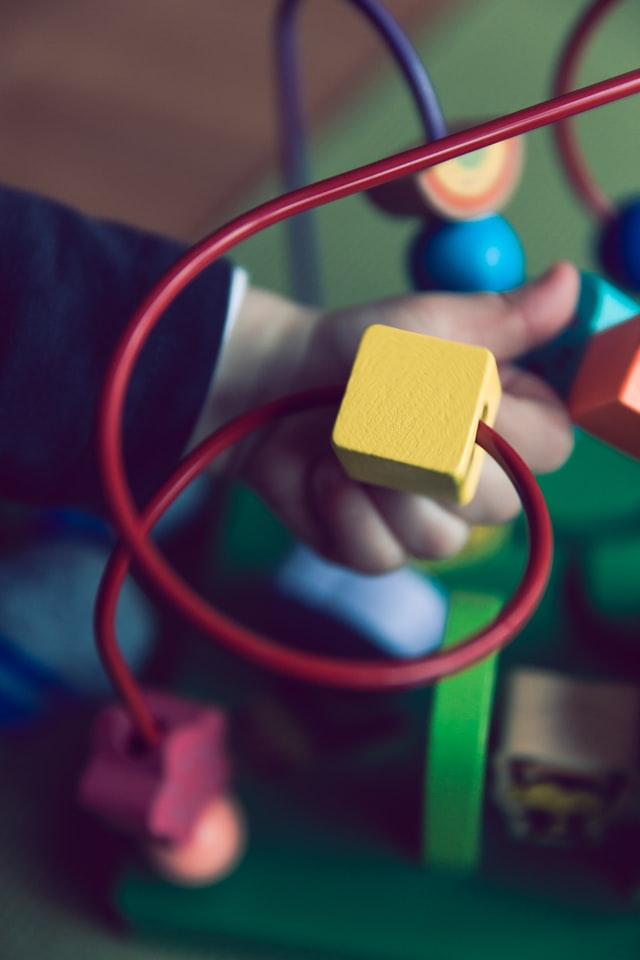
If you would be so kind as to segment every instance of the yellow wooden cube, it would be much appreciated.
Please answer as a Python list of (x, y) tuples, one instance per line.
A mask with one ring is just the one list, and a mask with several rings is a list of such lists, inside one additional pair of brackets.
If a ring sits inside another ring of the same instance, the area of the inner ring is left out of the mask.
[(469, 502), (475, 493), (484, 452), (474, 442), (479, 419), (493, 425), (502, 393), (495, 358), (486, 348), (453, 342), (374, 324), (363, 335), (335, 424), (332, 438), (335, 451), (348, 475), (359, 481), (463, 504)]

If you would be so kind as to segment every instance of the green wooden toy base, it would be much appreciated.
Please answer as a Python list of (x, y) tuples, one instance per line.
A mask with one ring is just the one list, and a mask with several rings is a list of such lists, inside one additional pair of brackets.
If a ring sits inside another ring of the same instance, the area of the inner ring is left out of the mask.
[[(146, 937), (204, 946), (204, 955), (266, 957), (285, 953), (300, 960), (319, 955), (339, 960), (583, 960), (640, 957), (640, 897), (625, 899), (619, 887), (628, 879), (618, 847), (596, 861), (510, 842), (487, 802), (481, 870), (465, 879), (426, 869), (419, 861), (424, 742), (416, 745), (415, 767), (368, 768), (364, 806), (353, 802), (364, 790), (346, 783), (344, 766), (338, 777), (321, 776), (301, 790), (287, 783), (244, 790), (251, 826), (250, 852), (237, 872), (218, 886), (194, 892), (173, 888), (134, 866), (122, 875), (113, 894), (119, 912), (133, 930)], [(495, 712), (499, 714), (501, 674), (520, 662), (586, 675), (616, 675), (606, 628), (590, 628), (566, 594), (567, 572), (577, 567), (585, 590), (608, 605), (604, 615), (627, 616), (629, 598), (638, 596), (638, 569), (619, 563), (614, 596), (610, 594), (596, 558), (601, 545), (616, 550), (620, 537), (640, 536), (640, 465), (582, 436), (568, 468), (542, 481), (558, 540), (554, 576), (542, 606), (527, 629), (499, 658)], [(545, 98), (563, 40), (584, 9), (586, 0), (542, 0), (538, 3), (490, 0), (469, 5), (421, 49), (452, 122), (499, 115)], [(404, 255), (416, 223), (382, 216), (358, 196), (317, 211), (327, 304), (339, 306), (407, 292)], [(556, 259), (569, 257), (584, 269), (598, 269), (593, 259), (595, 224), (566, 185), (548, 130), (527, 137), (527, 167), (523, 183), (506, 212), (521, 235), (527, 252), (527, 273), (534, 277)], [(386, 84), (376, 89), (366, 109), (347, 115), (325, 151), (314, 154), (318, 177), (352, 167), (415, 142), (421, 134), (410, 99)], [(634, 102), (596, 110), (579, 127), (582, 148), (594, 174), (611, 196), (622, 197), (637, 192), (638, 125), (633, 123)], [(288, 537), (249, 500), (244, 510), (227, 513), (220, 539), (225, 548), (217, 563), (231, 582), (242, 574), (256, 584), (288, 549)], [(592, 44), (582, 80), (589, 83), (637, 65), (637, 5), (623, 3), (608, 22), (605, 37)], [(521, 529), (501, 552), (466, 570), (449, 570), (445, 577), (454, 589), (510, 594), (524, 553)], [(277, 226), (243, 244), (242, 257), (256, 285), (288, 291), (287, 258), (283, 254), (284, 230)], [(376, 829), (375, 809), (390, 808), (395, 836)], [(637, 869), (640, 859), (637, 843), (619, 843)], [(239, 664), (236, 675), (246, 679), (247, 665)], [(621, 145), (612, 160), (611, 142)], [(621, 640), (615, 652), (629, 649)]]
[[(246, 781), (239, 789), (248, 811), (251, 835), (247, 857), (235, 874), (218, 885), (198, 890), (178, 889), (152, 876), (144, 867), (131, 866), (122, 874), (113, 893), (117, 911), (132, 930), (145, 937), (206, 946), (227, 945), (250, 955), (386, 960), (541, 960), (578, 956), (583, 960), (637, 956), (640, 950), (640, 838), (630, 828), (597, 854), (573, 853), (519, 843), (506, 835), (504, 823), (485, 796), (481, 869), (469, 878), (426, 867), (421, 861), (424, 758), (432, 695), (429, 690), (403, 695), (402, 704), (419, 732), (400, 749), (313, 768), (276, 782)], [(574, 674), (630, 678), (603, 641), (601, 626), (581, 623), (568, 590), (569, 574), (577, 563), (584, 577), (582, 558), (615, 541), (620, 529), (629, 532), (629, 497), (636, 494), (640, 465), (625, 461), (616, 478), (622, 496), (609, 496), (600, 513), (609, 535), (598, 537), (589, 524), (592, 501), (576, 496), (576, 477), (588, 478), (592, 498), (599, 468), (611, 468), (608, 451), (582, 437), (569, 466), (546, 482), (546, 494), (559, 531), (553, 573), (544, 601), (519, 638), (499, 658), (493, 737), (500, 711), (501, 678), (516, 664), (536, 664)], [(233, 599), (233, 583), (263, 584), (288, 547), (287, 536), (245, 491), (237, 491), (227, 514), (214, 561), (220, 589), (233, 613), (240, 614), (247, 587)], [(519, 524), (498, 553), (475, 565), (443, 568), (441, 578), (453, 591), (509, 595), (520, 576), (525, 554), (524, 528)], [(627, 570), (627, 592), (637, 590), (636, 570)], [(260, 675), (255, 690), (269, 681)]]
[(527, 960), (564, 960), (567, 955), (589, 960), (636, 957), (640, 948), (640, 920), (631, 903), (622, 903), (599, 867), (551, 850), (533, 850), (505, 842), (489, 844), (482, 874), (466, 880), (426, 869), (403, 852), (333, 827), (313, 818), (303, 820), (300, 812), (276, 797), (270, 812), (264, 796), (257, 799), (250, 851), (236, 873), (217, 886), (196, 890), (176, 889), (141, 870), (131, 870), (122, 877), (116, 892), (117, 907), (135, 932), (145, 937), (213, 947), (228, 943), (241, 952), (260, 948), (260, 955), (344, 958), (375, 960), (469, 960), (473, 957)]

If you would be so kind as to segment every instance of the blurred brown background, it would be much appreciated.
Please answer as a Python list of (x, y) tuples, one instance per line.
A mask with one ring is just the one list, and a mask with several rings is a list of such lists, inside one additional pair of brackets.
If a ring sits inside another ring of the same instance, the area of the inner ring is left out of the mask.
[[(277, 0), (23, 0), (0, 5), (0, 177), (6, 182), (44, 192), (87, 210), (190, 239), (219, 222), (260, 178), (274, 168), (276, 152), (276, 112), (273, 58), (273, 19)], [(315, 132), (351, 103), (388, 54), (373, 27), (345, 0), (303, 2), (296, 18), (306, 119)], [(389, 0), (387, 7), (410, 35), (439, 18), (454, 5), (443, 0)]]

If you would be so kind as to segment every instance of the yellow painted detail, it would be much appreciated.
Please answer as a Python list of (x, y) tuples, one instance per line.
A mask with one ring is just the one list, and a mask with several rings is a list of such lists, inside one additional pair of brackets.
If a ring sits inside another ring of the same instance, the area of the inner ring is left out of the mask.
[(526, 810), (531, 811), (539, 810), (552, 814), (560, 818), (575, 815), (598, 815), (604, 812), (604, 800), (587, 789), (567, 789), (551, 782), (542, 782), (522, 787), (512, 787), (507, 794), (511, 801), (520, 805)]
[(476, 489), (484, 452), (474, 442), (479, 419), (493, 425), (502, 393), (495, 358), (486, 348), (453, 342), (380, 325), (372, 325), (363, 335), (335, 424), (332, 438), (335, 451), (347, 473), (355, 480), (463, 504), (471, 501)]
[(524, 159), (523, 138), (516, 137), (488, 146), (426, 169), (417, 174), (415, 180), (418, 189), (435, 213), (448, 219), (462, 220), (500, 210), (512, 196), (521, 177)]

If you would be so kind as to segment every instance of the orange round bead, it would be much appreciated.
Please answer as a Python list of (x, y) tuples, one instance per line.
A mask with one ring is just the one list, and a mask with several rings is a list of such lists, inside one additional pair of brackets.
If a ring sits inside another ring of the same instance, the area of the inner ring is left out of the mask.
[(209, 802), (198, 817), (187, 840), (178, 844), (153, 842), (146, 846), (147, 854), (153, 866), (163, 877), (177, 884), (188, 886), (206, 885), (220, 880), (231, 872), (243, 855), (246, 845), (246, 820), (238, 803), (227, 795), (222, 795)]

